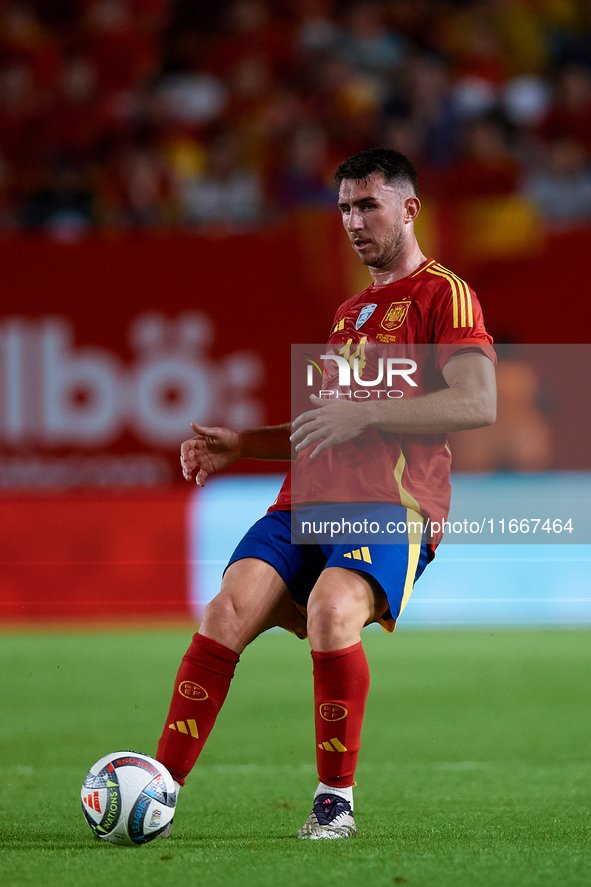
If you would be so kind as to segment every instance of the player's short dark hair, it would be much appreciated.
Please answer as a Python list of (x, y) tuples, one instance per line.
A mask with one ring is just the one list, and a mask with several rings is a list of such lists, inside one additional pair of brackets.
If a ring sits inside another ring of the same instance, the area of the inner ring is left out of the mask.
[(343, 180), (350, 179), (357, 182), (366, 181), (372, 175), (378, 173), (382, 174), (386, 183), (390, 185), (400, 182), (408, 182), (412, 187), (416, 196), (418, 196), (418, 176), (415, 168), (409, 159), (402, 153), (392, 149), (382, 148), (372, 148), (352, 156), (343, 161), (337, 168), (335, 174), (335, 180), (339, 187)]

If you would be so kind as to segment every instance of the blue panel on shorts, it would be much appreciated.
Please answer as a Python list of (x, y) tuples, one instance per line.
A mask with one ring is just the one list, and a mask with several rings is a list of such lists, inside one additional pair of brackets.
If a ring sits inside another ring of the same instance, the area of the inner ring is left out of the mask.
[[(392, 616), (396, 619), (400, 611), (409, 566), (409, 544), (399, 533), (396, 543), (371, 544), (371, 540), (352, 535), (348, 539), (345, 535), (339, 543), (319, 542), (300, 544), (292, 542), (292, 515), (290, 511), (271, 511), (253, 525), (240, 542), (231, 557), (228, 566), (238, 560), (250, 557), (258, 558), (267, 562), (275, 568), (289, 589), (295, 601), (302, 606), (306, 606), (309, 595), (321, 572), (327, 567), (339, 567), (356, 570), (372, 576), (379, 584), (386, 594)], [(407, 510), (400, 506), (379, 504), (378, 509), (388, 509), (387, 516), (397, 523), (407, 521)], [(420, 576), (429, 560), (428, 544), (423, 540), (413, 582)], [(375, 517), (376, 504), (367, 502), (368, 513)], [(317, 520), (321, 506), (315, 506), (313, 510)]]

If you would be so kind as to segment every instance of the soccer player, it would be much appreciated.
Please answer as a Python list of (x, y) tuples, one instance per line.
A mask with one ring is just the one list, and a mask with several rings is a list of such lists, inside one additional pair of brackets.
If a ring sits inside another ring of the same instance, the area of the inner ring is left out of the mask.
[[(370, 270), (372, 285), (337, 308), (327, 348), (350, 358), (352, 349), (387, 344), (433, 345), (433, 359), (420, 369), (420, 396), (388, 400), (311, 397), (313, 406), (290, 424), (242, 431), (191, 425), (196, 435), (181, 446), (183, 476), (201, 487), (212, 474), (242, 458), (290, 459), (293, 444), (298, 456), (274, 506), (247, 533), (228, 562), (219, 595), (207, 606), (199, 629), (182, 660), (157, 755), (181, 786), (196, 762), (225, 698), (242, 650), (263, 631), (278, 625), (309, 639), (313, 661), (316, 751), (319, 780), (309, 817), (297, 835), (303, 839), (348, 838), (359, 833), (353, 817), (353, 786), (370, 675), (360, 636), (362, 627), (378, 620), (390, 632), (410, 595), (413, 584), (433, 555), (439, 536), (420, 531), (429, 520), (446, 518), (450, 494), (450, 456), (446, 433), (485, 426), (494, 422), (496, 409), (494, 355), (475, 293), (461, 278), (422, 254), (413, 229), (420, 208), (416, 170), (405, 156), (390, 149), (372, 149), (345, 160), (337, 169), (338, 205), (351, 247)], [(291, 537), (291, 507), (342, 501), (343, 470), (352, 489), (350, 501), (362, 502), (369, 510), (386, 508), (395, 521), (420, 520), (418, 533), (410, 529), (402, 544), (356, 545), (350, 539), (295, 545)]]

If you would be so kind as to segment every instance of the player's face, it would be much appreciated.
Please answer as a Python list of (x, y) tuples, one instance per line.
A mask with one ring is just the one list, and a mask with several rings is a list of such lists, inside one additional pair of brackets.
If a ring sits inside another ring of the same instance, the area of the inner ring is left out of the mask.
[(361, 181), (346, 179), (340, 185), (338, 206), (341, 212), (343, 224), (353, 248), (363, 263), (369, 266), (382, 269), (391, 269), (403, 255), (408, 239), (412, 234), (412, 227), (408, 224), (416, 215), (415, 206), (419, 204), (417, 198), (410, 197), (404, 188), (386, 184), (382, 175), (378, 174)]

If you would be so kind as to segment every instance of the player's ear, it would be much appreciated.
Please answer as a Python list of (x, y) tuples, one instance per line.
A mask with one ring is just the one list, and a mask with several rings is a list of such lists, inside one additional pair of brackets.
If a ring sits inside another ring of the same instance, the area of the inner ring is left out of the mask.
[(411, 222), (415, 220), (419, 213), (421, 208), (420, 200), (415, 196), (413, 196), (405, 199), (405, 221)]

